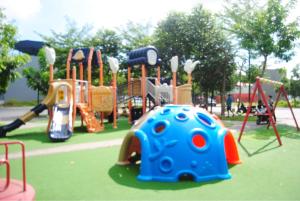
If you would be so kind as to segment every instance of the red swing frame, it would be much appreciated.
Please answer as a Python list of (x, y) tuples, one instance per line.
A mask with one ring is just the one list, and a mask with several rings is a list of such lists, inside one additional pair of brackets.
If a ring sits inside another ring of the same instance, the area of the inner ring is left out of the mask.
[(252, 105), (253, 102), (257, 91), (260, 93), (263, 103), (266, 107), (267, 111), (267, 115), (269, 116), (269, 122), (270, 122), (267, 127), (268, 129), (270, 125), (271, 124), (275, 133), (278, 142), (281, 147), (282, 143), (282, 142), (274, 121), (272, 113), (270, 108), (268, 104), (267, 98), (262, 88), (261, 82), (262, 83), (270, 84), (275, 86), (279, 86), (279, 90), (277, 94), (276, 99), (273, 110), (274, 113), (281, 94), (284, 96), (287, 102), (293, 117), (297, 129), (299, 132), (299, 127), (293, 111), (283, 84), (283, 83), (263, 78), (257, 77), (256, 80), (253, 90), (249, 105), (248, 109), (247, 107), (247, 112), (242, 125), (238, 139), (238, 142), (242, 141), (241, 140), (242, 135), (250, 113)]

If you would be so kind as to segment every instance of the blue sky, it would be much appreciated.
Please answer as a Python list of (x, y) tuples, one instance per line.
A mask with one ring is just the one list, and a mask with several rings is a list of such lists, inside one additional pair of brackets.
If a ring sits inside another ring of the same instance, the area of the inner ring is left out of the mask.
[[(171, 10), (184, 11), (188, 12), (191, 8), (201, 1), (195, 0), (176, 1), (172, 0), (151, 0), (147, 1), (137, 0), (127, 0), (125, 1), (119, 0), (39, 0), (1, 0), (0, 5), (6, 9), (5, 12), (9, 20), (14, 22), (18, 26), (20, 39), (40, 39), (36, 32), (46, 34), (50, 33), (50, 30), (63, 31), (66, 24), (66, 17), (67, 17), (73, 20), (80, 26), (87, 24), (89, 24), (93, 26), (95, 30), (101, 28), (114, 28), (126, 25), (128, 21), (143, 23), (150, 23), (154, 25), (160, 20), (164, 18)], [(213, 7), (220, 4), (221, 8), (220, 0), (216, 0), (206, 4)]]
[[(207, 9), (215, 13), (222, 12), (222, 8), (224, 4), (224, 0), (137, 0), (54, 0), (0, 0), (0, 7), (4, 8), (7, 19), (18, 27), (18, 39), (22, 40), (24, 39), (39, 40), (40, 38), (37, 33), (41, 33), (44, 35), (50, 35), (50, 31), (63, 32), (65, 28), (67, 18), (75, 21), (78, 26), (89, 24), (96, 30), (103, 28), (109, 28), (114, 29), (125, 25), (129, 21), (140, 23), (149, 23), (155, 26), (158, 22), (166, 17), (169, 12), (174, 10), (188, 12), (196, 5), (200, 3)], [(298, 45), (296, 56), (289, 63), (281, 62), (277, 60), (271, 59), (268, 68), (275, 68), (285, 66), (290, 69), (300, 62), (300, 50)], [(300, 9), (300, 3), (298, 2), (295, 9), (291, 14), (292, 18), (295, 18)]]

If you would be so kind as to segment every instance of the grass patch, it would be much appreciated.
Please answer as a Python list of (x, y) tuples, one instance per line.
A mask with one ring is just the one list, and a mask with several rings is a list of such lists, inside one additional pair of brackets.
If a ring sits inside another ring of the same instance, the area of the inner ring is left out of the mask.
[[(19, 140), (24, 142), (26, 146), (26, 150), (32, 150), (42, 148), (48, 148), (67, 145), (72, 144), (76, 144), (88, 142), (93, 142), (106, 140), (120, 138), (124, 137), (127, 134), (128, 130), (131, 126), (126, 118), (120, 118), (118, 121), (118, 129), (113, 129), (112, 124), (105, 123), (105, 130), (101, 132), (97, 133), (88, 133), (85, 126), (80, 127), (80, 121), (77, 121), (77, 127), (75, 127), (73, 135), (70, 139), (64, 142), (54, 143), (50, 141), (46, 133), (46, 128), (47, 124), (45, 122), (45, 126), (41, 127), (18, 129), (7, 134), (6, 138), (1, 138), (1, 141), (6, 141)], [(13, 152), (20, 149), (13, 147), (9, 150)]]
[[(290, 103), (291, 104), (293, 108), (300, 108), (300, 101), (298, 100), (291, 100)], [(288, 104), (286, 100), (282, 100), (278, 101), (278, 102), (277, 106), (280, 107), (288, 107)]]
[[(245, 132), (245, 136), (250, 137), (257, 139), (267, 140), (275, 137), (275, 133), (271, 125), (270, 126), (268, 130), (265, 124), (264, 126), (259, 126), (258, 128), (250, 130), (248, 130)], [(279, 123), (276, 127), (281, 137), (284, 137), (294, 139), (300, 139), (300, 132), (298, 132), (296, 128), (291, 126), (280, 124)]]
[(15, 107), (30, 106), (34, 106), (38, 103), (37, 102), (36, 100), (28, 101), (20, 101), (14, 99), (6, 101), (3, 105), (5, 107)]
[[(233, 178), (229, 180), (204, 182), (200, 183), (189, 181), (172, 183), (154, 182), (141, 182), (136, 179), (140, 167), (136, 165), (128, 166), (115, 166), (120, 148), (119, 146), (54, 154), (46, 156), (27, 157), (26, 161), (27, 167), (27, 181), (36, 189), (36, 200), (152, 200), (276, 200), (300, 200), (300, 192), (298, 188), (300, 184), (300, 162), (298, 158), (300, 151), (300, 134), (294, 127), (283, 125), (276, 125), (282, 138), (283, 146), (279, 147), (272, 128), (266, 130), (266, 125), (247, 131), (243, 136), (241, 143), (237, 144), (242, 164), (228, 167)], [(119, 119), (118, 130), (114, 130), (108, 123), (104, 132), (97, 134), (87, 134), (85, 128), (77, 127), (74, 136), (68, 141), (64, 143), (53, 143), (49, 141), (45, 133), (45, 128), (21, 129), (13, 132), (6, 140), (21, 139), (25, 142), (27, 151), (31, 149), (55, 147), (63, 145), (97, 141), (124, 137), (130, 126), (125, 119)], [(10, 160), (12, 178), (21, 179), (21, 160)], [(0, 175), (5, 175), (4, 168), (0, 168)]]
[[(240, 116), (234, 115), (236, 116), (229, 116), (231, 117), (224, 116), (220, 116), (221, 120), (230, 121), (242, 121), (243, 123), (245, 116), (238, 115)], [(248, 118), (248, 122), (249, 121), (255, 122), (257, 117), (255, 116), (249, 116)]]
[[(233, 177), (228, 180), (197, 183), (189, 181), (172, 183), (152, 182), (142, 182), (135, 179), (139, 172), (139, 166), (119, 166), (115, 165), (120, 147), (114, 147), (57, 154), (46, 156), (37, 156), (27, 158), (27, 176), (28, 182), (36, 189), (36, 200), (142, 200), (257, 200), (300, 200), (300, 192), (298, 189), (300, 182), (300, 163), (297, 159), (300, 151), (300, 141), (293, 138), (284, 137), (284, 146), (278, 147), (275, 142), (270, 144), (270, 140), (250, 138), (243, 139), (243, 145), (238, 145), (240, 156), (243, 162), (241, 165), (231, 166), (229, 170)], [(21, 179), (21, 160), (12, 160), (11, 163), (13, 178)], [(257, 150), (261, 149), (265, 146), (264, 151), (254, 153)], [(287, 136), (283, 132), (282, 136)]]

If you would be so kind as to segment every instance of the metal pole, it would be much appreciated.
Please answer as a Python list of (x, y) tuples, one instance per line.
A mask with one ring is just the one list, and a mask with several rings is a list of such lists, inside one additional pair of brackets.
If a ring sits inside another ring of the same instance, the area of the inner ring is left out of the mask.
[(250, 75), (251, 61), (250, 62), (251, 56), (251, 52), (249, 48), (248, 53), (248, 104), (250, 101), (250, 95), (251, 91), (250, 80)]

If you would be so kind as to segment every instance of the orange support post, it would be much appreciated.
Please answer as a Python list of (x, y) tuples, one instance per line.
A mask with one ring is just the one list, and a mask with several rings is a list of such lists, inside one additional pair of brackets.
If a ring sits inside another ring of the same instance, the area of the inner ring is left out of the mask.
[(142, 109), (144, 115), (146, 112), (146, 71), (145, 64), (142, 64)]
[(103, 86), (103, 66), (102, 55), (100, 50), (98, 50), (97, 53), (98, 60), (99, 70), (99, 86)]
[(160, 84), (161, 75), (160, 66), (157, 66), (157, 84)]
[[(132, 90), (131, 75), (131, 68), (132, 67), (128, 66), (128, 78), (127, 76), (128, 84), (128, 94), (129, 98), (132, 98), (131, 97), (132, 95)], [(132, 103), (131, 99), (130, 99), (129, 99), (128, 106), (129, 113), (128, 118), (128, 122), (131, 123), (132, 117), (131, 118)]]
[[(80, 102), (81, 104), (84, 100), (83, 85), (83, 84), (84, 83), (80, 82)], [(81, 62), (79, 63), (80, 73), (79, 71), (80, 75), (80, 79), (79, 77), (80, 81), (84, 81), (83, 80), (84, 78), (83, 77), (83, 63)]]
[[(102, 55), (100, 50), (97, 50), (97, 54), (99, 69), (99, 86), (103, 86), (103, 66)], [(100, 112), (100, 123), (101, 127), (104, 127), (104, 112)]]
[(70, 49), (67, 60), (66, 67), (66, 79), (70, 79), (70, 66), (72, 55), (73, 49)]
[(173, 103), (176, 104), (177, 102), (176, 86), (176, 72), (173, 72), (172, 77), (173, 92)]
[(76, 68), (77, 67), (73, 66), (72, 71), (72, 84), (73, 92), (72, 90), (73, 96), (73, 114), (72, 119), (73, 123), (72, 121), (73, 129), (74, 129), (76, 117)]
[(88, 106), (89, 110), (93, 110), (92, 105), (92, 91), (91, 93), (92, 87), (91, 79), (92, 75), (91, 70), (92, 64), (92, 60), (94, 48), (90, 48), (88, 60), (88, 74), (87, 72), (88, 76)]
[(48, 107), (48, 113), (49, 115), (47, 128), (46, 131), (47, 129), (46, 134), (49, 133), (50, 128), (53, 117), (53, 115), (52, 108)]
[[(160, 85), (160, 67), (158, 64), (157, 69), (157, 78), (155, 83), (156, 85)], [(155, 99), (156, 99), (155, 103), (156, 105), (160, 105), (160, 101), (159, 100), (157, 92), (156, 95)]]
[(191, 73), (188, 73), (188, 84), (192, 84), (192, 78)]
[(116, 73), (113, 73), (113, 83), (114, 99), (113, 118), (113, 128), (117, 128), (117, 121), (116, 123), (117, 119), (117, 86), (116, 88), (117, 78)]
[(54, 78), (53, 73), (53, 64), (50, 64), (49, 69), (50, 72), (48, 73), (50, 74), (49, 77), (49, 83), (52, 83)]

